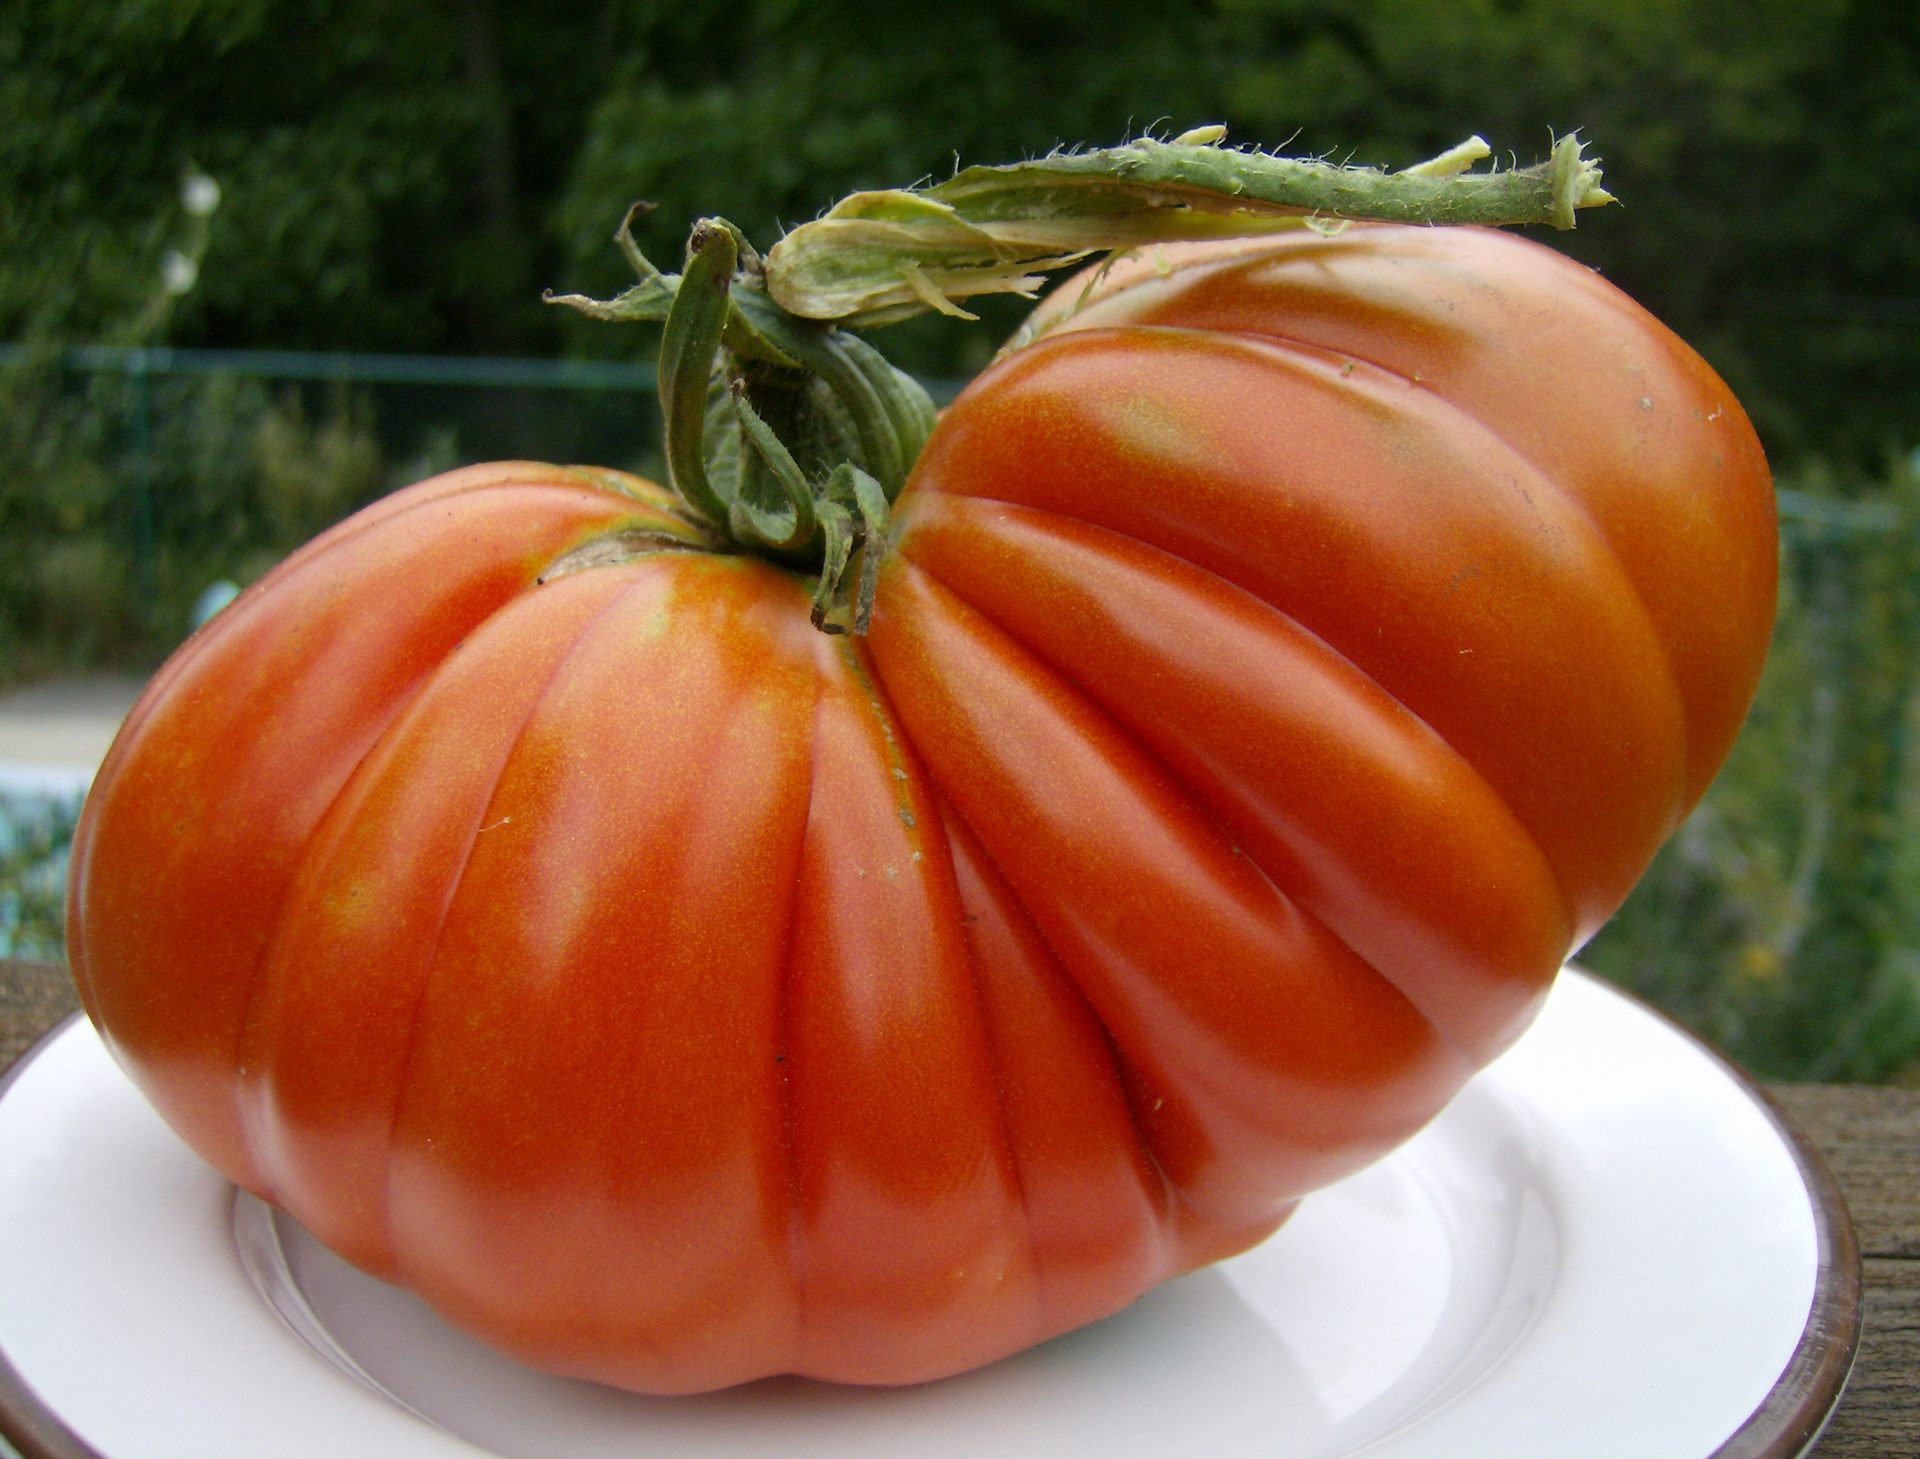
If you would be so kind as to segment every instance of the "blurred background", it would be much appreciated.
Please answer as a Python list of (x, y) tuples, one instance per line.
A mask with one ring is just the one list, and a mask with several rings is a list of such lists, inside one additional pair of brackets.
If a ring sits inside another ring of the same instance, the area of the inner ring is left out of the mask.
[[(844, 194), (1071, 144), (1224, 121), (1232, 139), (1392, 168), (1478, 133), (1523, 164), (1574, 128), (1592, 140), (1624, 205), (1541, 239), (1597, 267), (1690, 340), (1734, 386), (1761, 431), (1783, 492), (1783, 608), (1762, 696), (1731, 765), (1617, 920), (1582, 956), (1774, 1078), (1920, 1082), (1920, 205), (1920, 6), (1901, 0), (1221, 0), (1208, 4), (984, 0), (957, 9), (805, 0), (546, 0), (407, 5), (369, 0), (13, 0), (0, 14), (0, 697), (81, 678), (149, 673), (211, 602), (347, 512), (406, 482), (466, 461), (513, 455), (658, 470), (649, 330), (590, 323), (542, 304), (542, 288), (609, 295), (629, 278), (609, 235), (632, 199), (653, 201), (641, 245), (673, 269), (695, 216), (721, 213), (764, 244)], [(60, 901), (74, 792), (0, 781), (0, 955), (61, 956)], [(946, 395), (983, 364), (1019, 313), (1016, 306), (970, 327), (932, 318), (885, 332), (887, 352)]]

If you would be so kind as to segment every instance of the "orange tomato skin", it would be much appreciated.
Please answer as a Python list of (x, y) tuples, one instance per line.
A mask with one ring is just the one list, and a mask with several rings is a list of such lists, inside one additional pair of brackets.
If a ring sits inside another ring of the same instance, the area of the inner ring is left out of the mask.
[(1564, 958), (1612, 912), (1723, 759), (1752, 695), (1772, 618), (1776, 539), (1766, 464), (1737, 403), (1684, 344), (1588, 272), (1524, 240), (1480, 231), (1355, 228), (1342, 236), (1183, 249), (1064, 285), (1035, 315), (1033, 336), (948, 410), (900, 499), (866, 639), (815, 633), (800, 578), (718, 550), (661, 489), (627, 476), (512, 463), (461, 471), (397, 494), (308, 545), (192, 639), (156, 677), (102, 768), (75, 839), (68, 933), (76, 984), (115, 1056), (196, 1150), (366, 1269), (417, 1290), (452, 1320), (534, 1365), (655, 1393), (704, 1391), (783, 1371), (858, 1383), (909, 1383), (971, 1368), (1115, 1311), (1159, 1281), (1262, 1240), (1305, 1194), (1393, 1149), (1524, 1028)]

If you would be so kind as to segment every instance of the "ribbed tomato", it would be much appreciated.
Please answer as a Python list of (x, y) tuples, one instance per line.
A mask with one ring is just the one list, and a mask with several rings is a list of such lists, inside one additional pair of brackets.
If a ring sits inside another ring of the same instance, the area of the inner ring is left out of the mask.
[(394, 495), (298, 552), (181, 649), (136, 708), (95, 784), (74, 849), (70, 933), (75, 979), (114, 1052), (182, 1135), (232, 1179), (283, 1206), (334, 1248), (529, 1363), (653, 1392), (699, 1391), (778, 1372), (893, 1384), (964, 1370), (1114, 1311), (1157, 1282), (1264, 1238), (1305, 1193), (1372, 1160), (1417, 1129), (1527, 1022), (1559, 964), (1619, 903), (1724, 757), (1754, 690), (1772, 615), (1776, 536), (1766, 465), (1738, 404), (1696, 355), (1608, 284), (1543, 247), (1493, 232), (1359, 227), (1337, 237), (1184, 248), (1060, 289), (1025, 342), (947, 411), (898, 501), (866, 638), (819, 634), (797, 573), (717, 546), (664, 490), (619, 474), (513, 464), (464, 470)]

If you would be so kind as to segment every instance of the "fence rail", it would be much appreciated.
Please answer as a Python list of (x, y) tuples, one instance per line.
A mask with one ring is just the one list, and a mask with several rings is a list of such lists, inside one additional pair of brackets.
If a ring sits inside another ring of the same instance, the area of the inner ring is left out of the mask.
[[(21, 344), (0, 344), (0, 366), (48, 357), (65, 369), (86, 372), (111, 372), (131, 375), (230, 376), (262, 380), (586, 390), (652, 391), (658, 374), (652, 362), (488, 356), (460, 356), (260, 349), (86, 345), (42, 351)], [(949, 378), (921, 382), (939, 403), (953, 399), (966, 382)]]
[(639, 362), (505, 357), (88, 345), (37, 353), (31, 346), (0, 344), (0, 366), (48, 357), (65, 369), (142, 375), (227, 376), (295, 381), (462, 386), (497, 386), (591, 390), (651, 390), (657, 376), (652, 364)]
[[(154, 376), (226, 376), (246, 379), (355, 384), (552, 389), (566, 391), (653, 391), (658, 374), (652, 362), (283, 350), (82, 345), (50, 351), (51, 359), (65, 370), (122, 374), (135, 381)], [(1782, 525), (1825, 535), (1892, 531), (1901, 525), (1900, 513), (1889, 504), (1848, 502), (1782, 487), (1776, 494)], [(50, 356), (23, 344), (0, 344), (0, 367)], [(938, 403), (949, 403), (966, 384), (959, 379), (921, 381)], [(137, 401), (136, 417), (148, 406)]]

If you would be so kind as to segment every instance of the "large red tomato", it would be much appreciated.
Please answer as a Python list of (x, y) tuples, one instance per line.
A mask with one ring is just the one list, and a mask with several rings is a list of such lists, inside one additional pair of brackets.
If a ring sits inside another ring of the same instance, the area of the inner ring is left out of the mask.
[(665, 491), (620, 474), (510, 464), (463, 470), (394, 495), (301, 550), (180, 650), (135, 709), (93, 789), (74, 851), (70, 934), (75, 978), (114, 1052), (180, 1133), (232, 1179), (285, 1207), (334, 1248), (529, 1363), (653, 1392), (703, 1390), (781, 1371), (891, 1384), (964, 1370), (1115, 1310), (1158, 1281), (1258, 1242), (1309, 1192), (1404, 1140), (1525, 1025), (1561, 960), (1609, 915), (1715, 772), (1750, 702), (1772, 619), (1776, 534), (1765, 463), (1736, 401), (1692, 351), (1592, 273), (1524, 240), (1479, 231), (1356, 228), (1341, 236), (1180, 250), (1060, 291), (1025, 345), (983, 376), (945, 415), (898, 504), (867, 638), (821, 635), (795, 573), (715, 546)]

